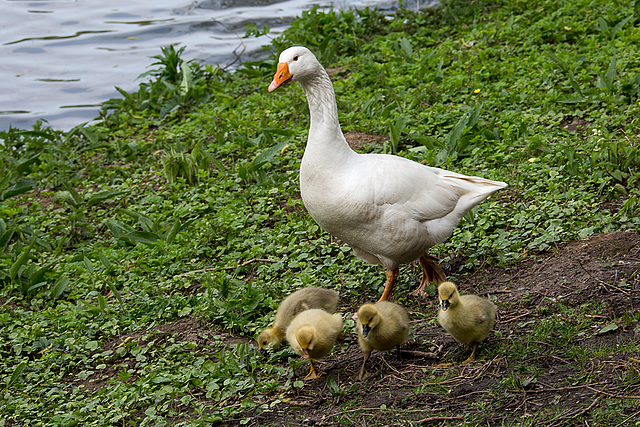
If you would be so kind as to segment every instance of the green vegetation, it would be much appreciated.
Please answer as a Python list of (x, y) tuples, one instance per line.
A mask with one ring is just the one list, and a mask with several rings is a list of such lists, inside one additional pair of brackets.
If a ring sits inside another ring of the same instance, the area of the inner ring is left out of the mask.
[[(337, 69), (334, 79), (343, 129), (388, 136), (388, 143), (363, 147), (363, 152), (392, 152), (430, 165), (508, 182), (510, 186), (468, 214), (449, 242), (432, 251), (446, 262), (455, 257), (465, 259), (454, 279), (482, 265), (507, 265), (555, 248), (558, 243), (619, 229), (640, 229), (640, 35), (637, 12), (624, 1), (465, 1), (451, 0), (438, 9), (417, 13), (402, 9), (387, 19), (376, 11), (307, 12), (271, 45), (271, 60), (249, 63), (233, 74), (180, 59), (181, 51), (165, 47), (138, 91), (105, 103), (99, 123), (62, 132), (39, 124), (30, 130), (11, 129), (0, 133), (0, 425), (196, 425), (231, 419), (246, 425), (252, 415), (276, 410), (287, 394), (305, 386), (292, 371), (302, 363), (286, 349), (265, 360), (244, 340), (229, 340), (229, 333), (252, 339), (269, 321), (282, 296), (303, 286), (335, 287), (352, 304), (377, 297), (384, 284), (379, 267), (366, 265), (319, 228), (306, 213), (299, 197), (297, 176), (308, 129), (307, 104), (297, 84), (271, 95), (266, 92), (280, 49), (301, 43), (315, 51), (325, 66)], [(575, 364), (614, 352), (639, 355), (640, 346), (587, 348), (569, 339), (594, 327), (596, 320), (580, 313), (599, 311), (596, 305), (542, 310), (536, 323), (524, 325), (537, 338), (528, 344), (506, 336), (486, 356), (506, 355), (512, 373), (498, 382), (495, 394), (528, 387), (538, 374), (524, 362), (528, 353), (541, 351)], [(588, 423), (616, 425), (628, 416), (600, 405)], [(552, 424), (564, 411), (555, 404), (525, 421), (531, 425)], [(192, 325), (191, 320), (211, 325), (177, 341), (166, 325)], [(474, 426), (491, 410), (480, 399), (463, 420)], [(447, 394), (444, 375), (435, 377), (415, 391)], [(353, 385), (337, 384), (333, 378), (326, 383), (335, 396), (348, 395)], [(396, 294), (408, 299), (409, 274)], [(616, 381), (638, 384), (637, 370)], [(639, 316), (632, 313), (621, 321), (632, 328)], [(584, 379), (567, 377), (567, 384)]]

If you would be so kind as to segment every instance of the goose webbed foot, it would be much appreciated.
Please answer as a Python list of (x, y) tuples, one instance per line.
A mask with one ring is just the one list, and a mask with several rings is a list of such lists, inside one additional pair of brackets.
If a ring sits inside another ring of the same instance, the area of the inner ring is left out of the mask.
[(439, 284), (446, 281), (446, 275), (441, 267), (437, 263), (438, 259), (425, 253), (419, 260), (422, 270), (422, 278), (419, 287), (411, 293), (414, 296), (420, 296), (424, 298), (429, 298), (429, 295), (425, 291), (426, 287), (432, 282)]

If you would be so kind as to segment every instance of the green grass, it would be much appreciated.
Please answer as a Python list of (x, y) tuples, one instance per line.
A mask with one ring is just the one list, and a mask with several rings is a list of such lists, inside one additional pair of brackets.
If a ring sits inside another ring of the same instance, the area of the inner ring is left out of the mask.
[[(308, 126), (307, 102), (295, 84), (273, 95), (266, 92), (279, 50), (294, 43), (312, 47), (325, 66), (342, 70), (334, 79), (343, 129), (390, 136), (385, 145), (364, 147), (365, 152), (391, 152), (435, 166), (509, 182), (509, 187), (468, 214), (449, 242), (433, 250), (446, 261), (460, 255), (466, 261), (453, 278), (483, 264), (508, 265), (572, 239), (620, 229), (640, 229), (639, 173), (640, 56), (633, 8), (623, 2), (539, 1), (448, 1), (443, 7), (420, 14), (402, 10), (387, 20), (375, 11), (328, 13), (310, 10), (268, 48), (275, 54), (267, 61), (250, 63), (234, 74), (180, 59), (181, 50), (165, 49), (155, 59), (152, 80), (134, 92), (105, 104), (101, 123), (60, 132), (39, 124), (32, 129), (0, 131), (0, 360), (0, 425), (165, 425), (183, 422), (189, 426), (224, 419), (247, 420), (248, 414), (277, 410), (263, 398), (301, 388), (290, 367), (266, 363), (244, 343), (225, 345), (216, 330), (251, 338), (269, 323), (282, 295), (309, 285), (333, 287), (356, 300), (376, 298), (383, 284), (380, 268), (364, 264), (319, 228), (306, 213), (299, 197), (297, 175)], [(536, 323), (525, 326), (541, 344), (520, 342), (505, 335), (487, 357), (503, 354), (518, 367), (529, 353), (547, 352), (577, 364), (616, 352), (637, 355), (638, 346), (587, 348), (566, 343), (576, 336), (607, 325), (581, 315), (599, 310), (597, 305), (542, 311)], [(215, 328), (204, 347), (153, 333), (154, 327), (190, 318), (203, 319)], [(539, 373), (527, 367), (500, 381), (495, 392), (509, 393)], [(550, 422), (563, 410), (556, 408), (524, 420), (530, 425)], [(463, 422), (473, 426), (487, 409), (481, 399)], [(148, 333), (115, 349), (107, 344), (142, 331)], [(446, 393), (437, 378), (418, 389)], [(80, 390), (74, 381), (94, 379), (96, 390)], [(596, 423), (613, 415), (600, 407), (590, 418)], [(637, 373), (625, 372), (618, 381), (637, 384)], [(349, 392), (336, 384), (336, 395)]]

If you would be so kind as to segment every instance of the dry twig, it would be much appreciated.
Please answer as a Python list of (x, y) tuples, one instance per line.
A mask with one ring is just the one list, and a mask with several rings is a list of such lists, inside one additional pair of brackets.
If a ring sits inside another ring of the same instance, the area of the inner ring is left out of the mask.
[(450, 417), (442, 416), (433, 416), (431, 417), (425, 418), (419, 421), (420, 424), (424, 424), (435, 421), (456, 420), (464, 418), (461, 416), (448, 416)]

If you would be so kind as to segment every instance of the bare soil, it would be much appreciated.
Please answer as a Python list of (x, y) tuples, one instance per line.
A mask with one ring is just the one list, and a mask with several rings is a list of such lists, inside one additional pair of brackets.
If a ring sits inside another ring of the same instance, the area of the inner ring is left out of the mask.
[(361, 132), (351, 131), (344, 134), (346, 140), (350, 147), (355, 150), (360, 152), (367, 148), (371, 146), (382, 146), (388, 138), (384, 136)]
[[(509, 364), (507, 355), (486, 356), (490, 348), (501, 340), (528, 340), (529, 325), (541, 318), (556, 315), (563, 321), (560, 307), (578, 307), (594, 300), (603, 308), (602, 312), (589, 314), (598, 320), (592, 330), (578, 334), (575, 341), (585, 348), (636, 343), (640, 337), (640, 323), (627, 319), (640, 308), (640, 232), (620, 231), (571, 242), (558, 247), (556, 251), (530, 256), (522, 262), (503, 268), (490, 267), (471, 272), (458, 285), (463, 292), (496, 297), (499, 310), (499, 321), (489, 339), (481, 346), (476, 363), (461, 365), (469, 351), (444, 332), (435, 319), (437, 302), (408, 297), (412, 331), (410, 339), (403, 347), (403, 359), (398, 361), (394, 352), (384, 353), (374, 352), (367, 365), (371, 377), (355, 383), (352, 378), (362, 364), (362, 354), (354, 337), (350, 337), (330, 356), (317, 363), (325, 375), (283, 395), (278, 390), (259, 404), (278, 402), (272, 412), (256, 413), (246, 426), (293, 425), (326, 426), (348, 423), (359, 426), (384, 425), (454, 425), (468, 412), (485, 410), (485, 425), (504, 425), (506, 416), (512, 416), (508, 423), (518, 425), (539, 412), (554, 407), (562, 408), (561, 415), (548, 425), (587, 425), (588, 413), (623, 398), (638, 401), (637, 410), (627, 410), (624, 416), (631, 420), (640, 415), (640, 355), (631, 356), (622, 351), (578, 364), (568, 355), (555, 351), (527, 354), (526, 363), (537, 370), (537, 377), (528, 377)], [(184, 319), (154, 328), (154, 335), (172, 335), (174, 339), (206, 346), (199, 337), (210, 336), (228, 343), (253, 342), (250, 338), (220, 333), (199, 319)], [(362, 301), (342, 295), (343, 310), (352, 312)], [(409, 267), (401, 273), (413, 272), (415, 277), (405, 277), (404, 281), (418, 283), (418, 268)], [(309, 369), (306, 364), (293, 373), (296, 379), (302, 379)], [(103, 386), (93, 380), (84, 385), (87, 389), (96, 390)], [(115, 349), (123, 340), (119, 338), (103, 346)], [(223, 425), (239, 425), (241, 419), (224, 421)], [(606, 325), (616, 325), (610, 332), (601, 333)], [(438, 385), (424, 387), (427, 380)], [(330, 376), (335, 380), (335, 385), (326, 381)], [(143, 331), (138, 340), (151, 332)], [(407, 287), (395, 291), (407, 293)]]

